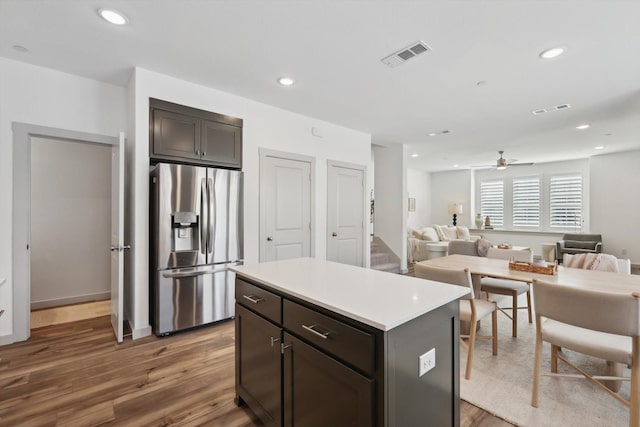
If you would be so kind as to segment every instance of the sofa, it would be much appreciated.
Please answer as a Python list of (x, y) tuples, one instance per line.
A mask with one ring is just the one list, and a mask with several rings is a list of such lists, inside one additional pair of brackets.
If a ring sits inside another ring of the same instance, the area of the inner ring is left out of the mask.
[(601, 234), (568, 233), (563, 235), (562, 240), (556, 242), (556, 257), (558, 263), (562, 263), (564, 254), (596, 253), (602, 253), (602, 238)]
[(414, 229), (408, 228), (408, 259), (409, 263), (417, 262), (439, 256), (447, 255), (449, 242), (454, 241), (476, 241), (483, 236), (470, 234), (468, 228), (463, 226), (432, 225)]

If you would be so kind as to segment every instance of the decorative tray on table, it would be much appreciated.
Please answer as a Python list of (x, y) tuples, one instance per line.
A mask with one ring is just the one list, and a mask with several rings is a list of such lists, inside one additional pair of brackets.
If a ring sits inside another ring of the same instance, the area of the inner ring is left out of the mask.
[(509, 263), (509, 269), (519, 271), (531, 272), (536, 273), (550, 275), (554, 275), (557, 270), (557, 262), (552, 263), (548, 263), (544, 262), (541, 264), (524, 262), (511, 260)]

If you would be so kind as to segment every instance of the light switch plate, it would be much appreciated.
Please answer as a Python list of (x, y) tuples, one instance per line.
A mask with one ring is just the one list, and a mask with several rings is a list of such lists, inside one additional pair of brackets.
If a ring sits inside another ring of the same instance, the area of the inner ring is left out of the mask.
[(435, 348), (433, 348), (425, 353), (419, 356), (419, 376), (422, 376), (435, 367), (436, 361), (436, 355)]

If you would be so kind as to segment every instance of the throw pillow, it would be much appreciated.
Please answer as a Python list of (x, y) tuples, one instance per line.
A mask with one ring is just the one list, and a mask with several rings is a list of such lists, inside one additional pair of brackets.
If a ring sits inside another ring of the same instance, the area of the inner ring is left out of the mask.
[(464, 226), (457, 226), (457, 238), (463, 240), (469, 240), (471, 239), (470, 234), (468, 227)]
[(447, 241), (455, 240), (458, 238), (457, 233), (457, 227), (453, 226), (445, 226), (447, 227), (442, 227), (442, 229)]
[(432, 241), (436, 242), (440, 240), (436, 231), (433, 227), (425, 227), (420, 230), (420, 238), (423, 240), (428, 241)]
[(409, 236), (412, 237), (416, 238), (421, 239), (421, 231), (416, 229), (410, 228), (409, 229)]
[(447, 226), (445, 226), (435, 225), (436, 224), (432, 225), (432, 227), (436, 232), (439, 240), (442, 241), (448, 241), (442, 229), (442, 228)]
[(488, 249), (493, 246), (492, 243), (487, 240), (483, 238), (481, 238), (475, 241), (476, 247), (477, 253), (478, 251), (478, 256), (485, 257), (487, 256)]

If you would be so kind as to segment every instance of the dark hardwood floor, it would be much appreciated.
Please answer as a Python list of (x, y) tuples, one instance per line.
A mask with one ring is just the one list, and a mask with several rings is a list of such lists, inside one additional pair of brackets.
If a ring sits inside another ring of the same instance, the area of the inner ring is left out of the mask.
[[(234, 403), (234, 322), (226, 322), (215, 326), (178, 334), (163, 338), (149, 337), (134, 341), (128, 340), (119, 345), (115, 342), (108, 316), (92, 319), (35, 329), (28, 341), (0, 347), (0, 426), (117, 426), (195, 426), (200, 425), (233, 427), (261, 425), (247, 408), (237, 408)], [(461, 426), (511, 426), (503, 421), (463, 401), (461, 407)]]

